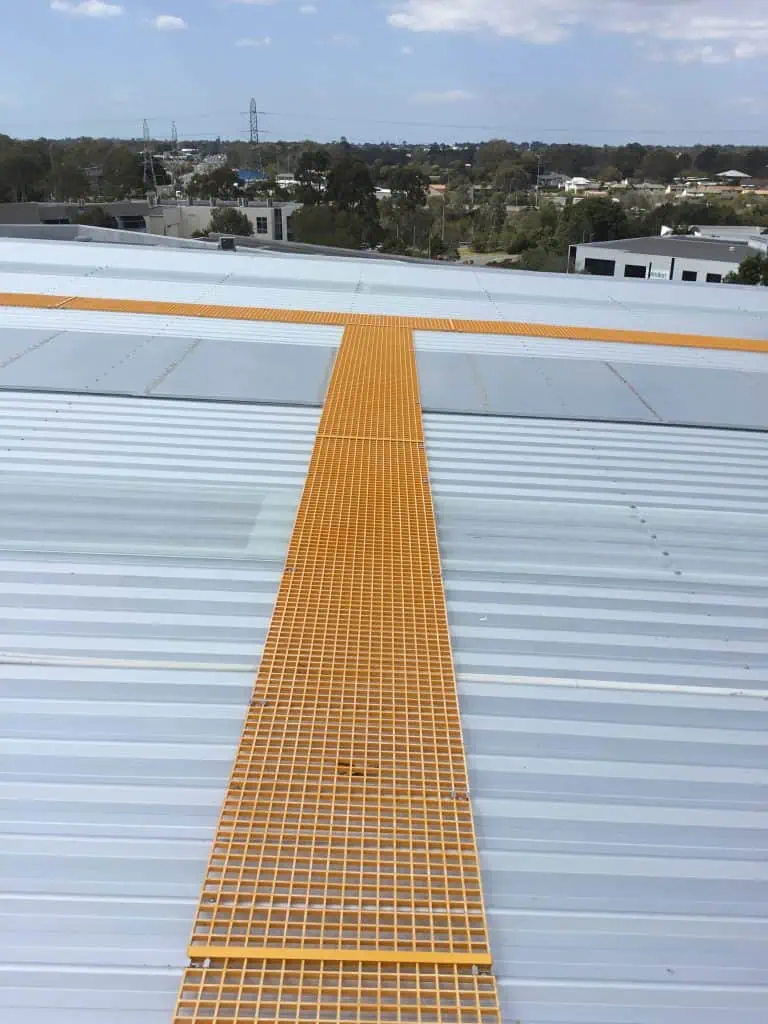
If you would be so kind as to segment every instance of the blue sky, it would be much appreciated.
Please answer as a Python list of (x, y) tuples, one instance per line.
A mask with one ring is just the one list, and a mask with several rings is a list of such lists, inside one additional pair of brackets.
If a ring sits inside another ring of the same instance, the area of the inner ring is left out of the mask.
[(156, 138), (167, 138), (174, 118), (182, 137), (246, 137), (248, 98), (257, 97), (267, 137), (369, 140), (449, 141), (498, 137), (551, 141), (692, 143), (698, 141), (768, 144), (764, 110), (768, 57), (768, 0), (4, 0), (0, 52), (0, 132), (21, 136), (103, 135), (136, 136), (146, 116)]

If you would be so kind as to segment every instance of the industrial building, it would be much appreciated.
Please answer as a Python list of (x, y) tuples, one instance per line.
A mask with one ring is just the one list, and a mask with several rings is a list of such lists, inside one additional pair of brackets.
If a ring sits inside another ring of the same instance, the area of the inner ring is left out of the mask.
[(572, 245), (569, 250), (569, 269), (573, 272), (599, 276), (709, 284), (722, 283), (729, 274), (736, 271), (745, 258), (760, 251), (767, 240), (765, 236), (748, 236), (739, 241), (727, 238), (666, 235)]
[(256, 250), (224, 252), (202, 242), (151, 246), (0, 237), (0, 920), (0, 1019), (17, 1024), (242, 1024), (246, 1021), (403, 1024), (763, 1024), (768, 997), (767, 737), (768, 687), (768, 289), (637, 288), (633, 281)]
[(214, 209), (218, 207), (235, 207), (246, 216), (253, 226), (254, 236), (266, 241), (288, 241), (292, 240), (291, 217), (300, 204), (272, 200), (256, 203), (243, 200), (196, 200), (187, 199), (150, 202), (143, 200), (78, 204), (52, 203), (0, 203), (0, 231), (3, 225), (51, 226), (76, 224), (80, 215), (95, 207), (100, 208), (116, 219), (118, 229), (135, 231), (176, 238), (189, 238), (208, 229)]

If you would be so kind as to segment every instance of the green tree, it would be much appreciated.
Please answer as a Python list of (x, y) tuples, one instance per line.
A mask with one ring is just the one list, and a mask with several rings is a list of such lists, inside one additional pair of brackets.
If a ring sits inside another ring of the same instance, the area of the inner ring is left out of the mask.
[(333, 164), (327, 178), (326, 201), (332, 203), (340, 210), (356, 210), (366, 214), (375, 206), (375, 187), (369, 169), (361, 159), (351, 156), (344, 156)]
[(641, 174), (645, 180), (666, 183), (671, 183), (680, 172), (680, 161), (676, 151), (664, 148), (656, 148), (646, 152), (641, 165)]
[(753, 256), (747, 257), (740, 265), (739, 270), (728, 275), (726, 279), (727, 283), (768, 286), (768, 257), (757, 253)]
[(619, 168), (614, 165), (604, 165), (597, 169), (596, 177), (599, 181), (606, 182), (616, 182), (621, 180), (622, 174)]
[(676, 203), (665, 203), (647, 212), (636, 230), (636, 234), (649, 236), (659, 234), (663, 226), (672, 227), (674, 231), (686, 230), (692, 226), (707, 224), (737, 225), (749, 222), (734, 207), (732, 203), (720, 203), (716, 201), (705, 200), (703, 201), (687, 201)]
[(555, 251), (551, 247), (540, 245), (526, 251), (522, 256), (517, 266), (520, 270), (526, 270), (544, 272), (566, 272), (567, 254)]
[(0, 157), (0, 200), (10, 202), (40, 201), (45, 197), (45, 184), (49, 169), (47, 158), (32, 145), (13, 143)]
[(101, 206), (93, 206), (84, 209), (75, 216), (74, 223), (81, 225), (115, 229), (118, 228), (118, 221)]
[(697, 170), (705, 174), (711, 174), (717, 171), (721, 164), (720, 147), (716, 146), (710, 146), (703, 149), (695, 156), (694, 165)]
[(640, 176), (640, 169), (646, 152), (646, 148), (638, 143), (632, 143), (618, 148), (614, 153), (613, 162), (620, 172), (623, 178), (632, 178)]
[(352, 222), (359, 224), (362, 234), (361, 243), (372, 245), (380, 241), (381, 231), (373, 181), (369, 169), (361, 159), (353, 156), (343, 156), (332, 165), (328, 175), (325, 199), (339, 212), (355, 213)]
[(368, 225), (356, 211), (340, 210), (328, 204), (304, 205), (292, 215), (292, 226), (294, 239), (305, 243), (355, 249), (359, 249), (368, 238)]
[(388, 176), (388, 184), (392, 192), (393, 201), (404, 210), (412, 211), (425, 205), (429, 188), (429, 178), (417, 168), (410, 166), (394, 167)]
[(242, 211), (234, 207), (217, 207), (212, 212), (211, 219), (208, 231), (213, 233), (244, 236), (253, 236), (253, 225), (247, 215)]
[(389, 251), (429, 251), (433, 212), (427, 205), (429, 178), (416, 166), (394, 166), (387, 174), (386, 182), (392, 192), (392, 198), (378, 203), (378, 212), (384, 231), (384, 243)]
[(768, 149), (764, 148), (753, 148), (748, 150), (741, 161), (741, 166), (744, 171), (754, 177), (759, 178), (768, 176)]
[(109, 200), (116, 200), (139, 196), (143, 196), (145, 192), (142, 156), (124, 145), (116, 145), (106, 154), (102, 167), (103, 193), (105, 198)]
[(193, 176), (187, 187), (187, 193), (190, 197), (206, 199), (214, 198), (219, 199), (234, 199), (240, 192), (240, 184), (237, 174), (231, 167), (219, 167), (205, 174)]
[(597, 197), (585, 199), (565, 209), (558, 229), (562, 250), (566, 249), (568, 245), (581, 242), (590, 242), (609, 241), (626, 237), (632, 234), (629, 218), (621, 206), (612, 200)]
[(91, 187), (83, 168), (71, 156), (60, 162), (53, 162), (49, 177), (50, 191), (57, 201), (77, 200), (90, 195)]
[(496, 192), (498, 193), (493, 193), (487, 205), (487, 220), (491, 233), (498, 235), (504, 228), (507, 216), (507, 207), (505, 194)]
[(326, 188), (326, 182), (331, 163), (330, 155), (327, 150), (320, 148), (312, 148), (304, 151), (299, 158), (293, 175), (299, 184), (297, 199), (305, 205), (313, 205), (323, 201)]
[(518, 161), (520, 156), (518, 149), (514, 144), (502, 139), (492, 139), (478, 147), (473, 164), (477, 180), (488, 180), (498, 171), (502, 164)]
[(528, 171), (519, 161), (506, 159), (500, 163), (493, 177), (493, 186), (496, 191), (502, 192), (508, 195), (513, 192), (527, 189), (531, 183)]

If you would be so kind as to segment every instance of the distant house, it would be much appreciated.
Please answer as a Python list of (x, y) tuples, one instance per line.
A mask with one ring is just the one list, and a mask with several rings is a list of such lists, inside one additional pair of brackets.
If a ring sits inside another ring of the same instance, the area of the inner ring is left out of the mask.
[(736, 169), (725, 171), (716, 175), (717, 178), (725, 182), (729, 182), (735, 184), (740, 184), (751, 179), (751, 175)]
[(593, 189), (598, 187), (596, 183), (586, 178), (577, 176), (567, 179), (563, 187), (566, 192), (577, 193)]
[(567, 175), (557, 172), (545, 172), (538, 176), (538, 187), (546, 189), (548, 188), (559, 189), (563, 188), (569, 179)]

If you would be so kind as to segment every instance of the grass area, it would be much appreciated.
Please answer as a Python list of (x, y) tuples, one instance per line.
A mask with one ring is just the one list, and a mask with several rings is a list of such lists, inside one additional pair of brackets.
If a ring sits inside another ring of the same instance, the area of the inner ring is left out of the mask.
[(458, 250), (459, 258), (462, 262), (471, 259), (475, 265), (485, 265), (489, 263), (504, 260), (511, 260), (516, 261), (520, 257), (510, 256), (504, 249), (491, 252), (477, 253), (469, 246), (460, 246)]

